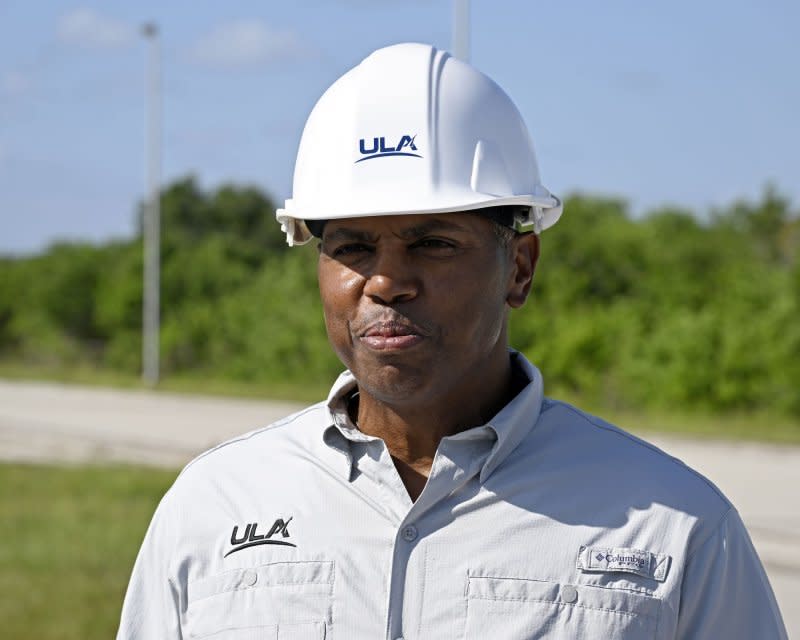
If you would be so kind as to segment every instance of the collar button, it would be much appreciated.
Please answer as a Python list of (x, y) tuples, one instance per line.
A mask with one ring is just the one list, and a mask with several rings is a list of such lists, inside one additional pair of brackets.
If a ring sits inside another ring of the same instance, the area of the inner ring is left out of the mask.
[(413, 525), (406, 525), (402, 530), (401, 534), (403, 539), (408, 542), (412, 542), (417, 539), (418, 535), (418, 529)]

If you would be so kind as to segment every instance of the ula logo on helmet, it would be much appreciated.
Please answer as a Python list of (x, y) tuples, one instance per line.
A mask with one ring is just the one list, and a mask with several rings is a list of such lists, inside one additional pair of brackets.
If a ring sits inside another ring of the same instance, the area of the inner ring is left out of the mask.
[(395, 147), (387, 146), (385, 137), (373, 137), (368, 147), (366, 139), (359, 139), (359, 150), (362, 156), (356, 163), (375, 158), (390, 156), (398, 156), (423, 157), (416, 153), (410, 153), (418, 150), (415, 144), (416, 135), (412, 136), (408, 135), (403, 135)]

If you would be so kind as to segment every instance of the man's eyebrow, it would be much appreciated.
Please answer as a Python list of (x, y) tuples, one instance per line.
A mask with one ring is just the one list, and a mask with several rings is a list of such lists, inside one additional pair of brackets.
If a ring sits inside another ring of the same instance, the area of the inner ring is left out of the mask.
[[(453, 221), (434, 218), (402, 230), (397, 235), (406, 240), (411, 240), (416, 239), (437, 231), (465, 232), (469, 231), (465, 226)], [(375, 240), (375, 234), (370, 232), (346, 227), (341, 227), (324, 234), (325, 241), (347, 241), (370, 242)]]
[(341, 227), (323, 235), (323, 239), (327, 241), (354, 241), (367, 242), (375, 238), (369, 232)]
[(469, 230), (465, 227), (455, 222), (449, 220), (437, 219), (435, 218), (401, 231), (399, 235), (405, 239), (412, 239), (421, 237), (433, 232), (440, 231), (465, 232)]

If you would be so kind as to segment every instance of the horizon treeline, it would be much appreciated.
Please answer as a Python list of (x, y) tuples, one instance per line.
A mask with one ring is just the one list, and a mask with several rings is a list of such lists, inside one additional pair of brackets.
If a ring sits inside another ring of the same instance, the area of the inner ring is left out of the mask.
[[(511, 313), (510, 342), (542, 369), (547, 395), (580, 397), (600, 407), (686, 411), (766, 411), (800, 417), (800, 212), (773, 187), (766, 187), (758, 202), (739, 201), (701, 216), (686, 209), (663, 208), (632, 218), (623, 199), (576, 194), (566, 199), (562, 221), (542, 235), (542, 252), (528, 305)], [(161, 364), (163, 376), (200, 375), (206, 378), (263, 383), (266, 398), (272, 383), (323, 387), (343, 369), (328, 345), (316, 283), (316, 248), (312, 245), (289, 249), (274, 217), (274, 203), (258, 188), (229, 185), (205, 192), (191, 176), (170, 184), (162, 193), (162, 303)], [(35, 256), (0, 258), (0, 362), (64, 369), (78, 366), (136, 375), (141, 369), (142, 233), (133, 239), (102, 244), (60, 243)]]

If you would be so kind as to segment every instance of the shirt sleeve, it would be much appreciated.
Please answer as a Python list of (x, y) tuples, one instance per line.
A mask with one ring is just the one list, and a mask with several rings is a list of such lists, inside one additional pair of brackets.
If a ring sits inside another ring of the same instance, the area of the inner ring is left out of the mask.
[(123, 605), (117, 640), (141, 640), (157, 638), (161, 640), (182, 640), (180, 617), (181, 598), (179, 591), (170, 576), (170, 564), (174, 556), (174, 534), (170, 524), (166, 506), (169, 493), (163, 500), (155, 512), (136, 560)]
[(765, 572), (742, 521), (732, 507), (715, 532), (690, 558), (683, 579), (677, 638), (724, 638), (728, 640), (751, 640), (755, 638), (766, 640), (784, 640), (788, 638), (777, 603)]

